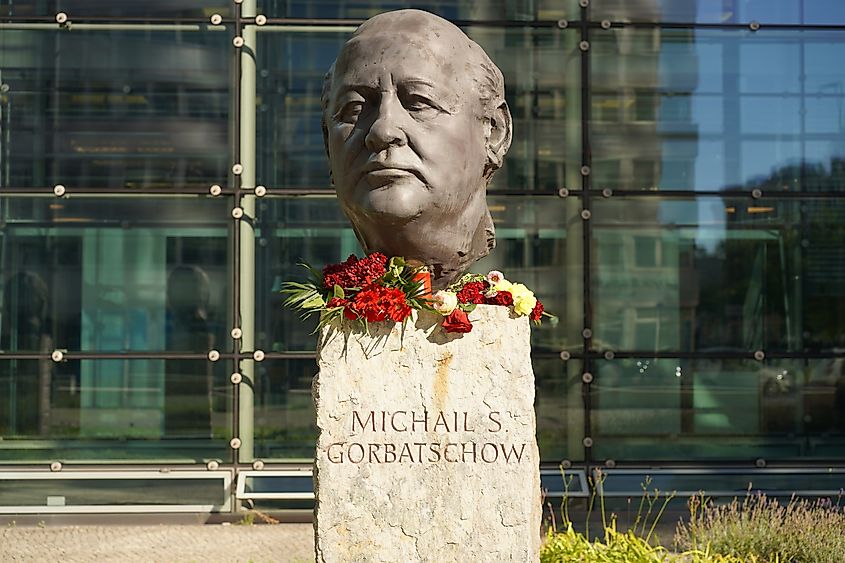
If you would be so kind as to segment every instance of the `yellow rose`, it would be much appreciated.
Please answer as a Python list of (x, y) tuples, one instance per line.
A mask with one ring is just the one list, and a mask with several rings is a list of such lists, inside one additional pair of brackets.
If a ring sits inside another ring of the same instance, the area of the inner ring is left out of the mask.
[(503, 278), (495, 284), (493, 288), (496, 292), (505, 291), (510, 292), (513, 285), (511, 282)]
[(514, 300), (514, 312), (518, 315), (526, 315), (530, 314), (536, 305), (537, 300), (532, 291), (522, 284), (517, 283), (515, 284), (511, 284), (510, 291)]

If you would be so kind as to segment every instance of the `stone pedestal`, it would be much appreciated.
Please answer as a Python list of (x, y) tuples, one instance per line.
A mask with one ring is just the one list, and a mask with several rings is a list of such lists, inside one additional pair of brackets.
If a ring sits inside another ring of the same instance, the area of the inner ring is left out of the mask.
[(534, 381), (530, 358), (529, 325), (527, 317), (513, 318), (507, 307), (479, 306), (470, 315), (474, 330), (462, 335), (444, 333), (437, 315), (422, 312), (405, 326), (382, 323), (372, 326), (369, 336), (345, 321), (322, 330), (318, 351), (319, 374), (315, 377), (313, 389), (319, 431), (314, 472), (316, 557), (318, 562), (467, 562), (538, 561), (541, 511), (538, 449), (535, 436)]

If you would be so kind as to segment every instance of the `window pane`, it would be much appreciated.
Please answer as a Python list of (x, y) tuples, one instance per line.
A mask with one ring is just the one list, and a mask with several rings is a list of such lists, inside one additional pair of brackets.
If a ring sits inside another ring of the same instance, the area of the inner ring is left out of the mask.
[(744, 360), (696, 360), (643, 358), (597, 362), (597, 375), (592, 387), (592, 417), (595, 459), (680, 461), (710, 459), (751, 461), (758, 458), (787, 461), (821, 459), (842, 459), (845, 455), (845, 365), (841, 359), (809, 360), (777, 360), (764, 363)]
[(233, 15), (230, 4), (220, 0), (169, 0), (165, 2), (143, 1), (80, 0), (16, 0), (0, 7), (0, 14), (11, 16), (52, 16), (61, 10), (69, 15), (71, 21), (76, 17), (142, 18), (147, 17), (175, 19), (186, 18), (207, 17), (215, 13), (225, 16)]
[(228, 460), (231, 429), (230, 407), (232, 386), (227, 379), (231, 371), (223, 362), (213, 363), (206, 360), (74, 360), (56, 363), (47, 358), (40, 360), (0, 360), (0, 461), (29, 462), (52, 460), (162, 460), (199, 463), (208, 458)]
[(616, 198), (594, 202), (592, 248), (594, 254), (593, 287), (595, 323), (593, 345), (600, 349), (713, 351), (829, 351), (842, 346), (845, 320), (845, 253), (842, 249), (845, 203), (837, 201), (752, 200), (705, 197), (684, 200)]
[[(497, 231), (497, 246), (488, 257), (471, 266), (472, 272), (485, 273), (493, 268), (503, 271), (510, 280), (523, 283), (533, 290), (549, 312), (560, 317), (557, 325), (547, 320), (541, 326), (532, 328), (533, 350), (558, 352), (575, 347), (581, 342), (583, 307), (580, 297), (582, 284), (581, 262), (582, 242), (579, 219), (575, 222), (580, 207), (578, 199), (503, 197), (488, 197), (488, 203)], [(257, 335), (256, 345), (265, 351), (314, 350), (317, 338), (311, 333), (316, 325), (316, 318), (303, 322), (297, 314), (281, 307), (280, 284), (285, 281), (304, 281), (308, 273), (297, 264), (304, 261), (317, 268), (344, 260), (351, 253), (362, 254), (354, 234), (340, 211), (335, 198), (262, 198), (258, 212), (256, 293)]]
[(593, 185), (598, 188), (697, 190), (728, 190), (761, 188), (767, 191), (841, 191), (845, 189), (845, 122), (840, 111), (845, 98), (842, 87), (845, 73), (837, 62), (845, 55), (845, 32), (833, 31), (762, 30), (758, 32), (740, 31), (617, 28), (593, 35), (591, 52)]
[(838, 0), (737, 0), (723, 1), (701, 0), (662, 0), (651, 2), (632, 2), (628, 0), (591, 0), (591, 16), (594, 20), (667, 22), (728, 24), (758, 22), (765, 24), (810, 24), (833, 25), (845, 23), (845, 6)]
[[(513, 118), (513, 141), (503, 168), (494, 177), (490, 190), (539, 190), (556, 192), (560, 187), (580, 188), (580, 65), (577, 50), (577, 31), (526, 29), (513, 30), (476, 26), (464, 28), (468, 35), (482, 46), (504, 73), (507, 99)], [(321, 128), (321, 109), (320, 98), (324, 76), (354, 27), (324, 28), (317, 32), (311, 27), (264, 27), (259, 28), (257, 93), (258, 99), (258, 182), (272, 188), (329, 188), (329, 171)]]
[(584, 457), (584, 404), (581, 388), (582, 363), (574, 360), (563, 362), (558, 359), (540, 359), (534, 358), (533, 363), (536, 390), (535, 403), (535, 410), (537, 422), (537, 438), (540, 454), (541, 462), (559, 464), (562, 460), (583, 461)]
[(167, 188), (224, 184), (231, 164), (228, 141), (230, 33), (221, 31), (199, 32), (197, 25), (183, 31), (125, 30), (49, 30), (31, 31), (4, 29), (0, 35), (0, 64), (3, 91), (0, 104), (0, 186), (24, 187), (64, 185), (70, 188)]
[(229, 312), (228, 233), (230, 201), (206, 197), (158, 198), (94, 198), (78, 196), (70, 198), (40, 197), (7, 197), (1, 200), (0, 259), (2, 278), (2, 322), (0, 326), (0, 349), (7, 351), (48, 353), (55, 349), (98, 351), (154, 351), (159, 350), (201, 352), (228, 346), (227, 329)]
[[(266, 361), (255, 364), (254, 411), (254, 429), (255, 457), (264, 460), (289, 460), (294, 459), (309, 460), (314, 457), (317, 435), (316, 417), (311, 391), (312, 380), (318, 371), (316, 359)], [(241, 462), (251, 462), (243, 458)]]
[(413, 8), (429, 11), (447, 19), (472, 20), (519, 20), (576, 18), (579, 12), (576, 0), (381, 0), (359, 1), (339, 0), (258, 0), (259, 12), (273, 17), (334, 18), (366, 19), (384, 11)]

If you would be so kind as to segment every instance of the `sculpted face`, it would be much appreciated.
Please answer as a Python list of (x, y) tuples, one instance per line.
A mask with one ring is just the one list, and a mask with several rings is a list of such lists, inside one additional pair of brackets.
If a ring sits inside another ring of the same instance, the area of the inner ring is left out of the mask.
[[(492, 65), (480, 49), (456, 27), (436, 16), (413, 9), (383, 14), (365, 22), (341, 50), (324, 93), (324, 131), (337, 197), (365, 250), (416, 259), (431, 266), (435, 274), (435, 286), (443, 286), (460, 273), (471, 262), (488, 253), (493, 244), (493, 229), (486, 203), (486, 185), (510, 144), (510, 117), (503, 99), (491, 111), (488, 91), (483, 92), (486, 73)], [(482, 57), (489, 67), (479, 63)]]
[(392, 223), (407, 222), (425, 213), (453, 213), (465, 206), (481, 186), (486, 154), (480, 103), (466, 76), (455, 74), (447, 49), (412, 37), (400, 42), (393, 35), (375, 32), (354, 38), (346, 47), (338, 61), (332, 92), (328, 130), (328, 146), (337, 193), (343, 205), (354, 213), (377, 214)]

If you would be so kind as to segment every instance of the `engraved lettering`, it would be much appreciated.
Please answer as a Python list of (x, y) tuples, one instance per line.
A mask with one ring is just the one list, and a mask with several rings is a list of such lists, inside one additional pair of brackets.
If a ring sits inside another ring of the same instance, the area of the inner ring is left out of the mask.
[(511, 444), (510, 449), (510, 454), (507, 450), (505, 444), (501, 444), (501, 448), (503, 456), (508, 464), (512, 456), (515, 456), (517, 463), (521, 462), (521, 458), (524, 452), (526, 445), (527, 444), (523, 443), (520, 449), (518, 454), (516, 451), (516, 446)]
[(418, 463), (422, 463), (423, 459), (423, 449), (426, 445), (426, 443), (416, 443), (416, 441), (413, 445), (418, 447), (417, 456), (417, 461)]
[(394, 431), (399, 432), (407, 432), (407, 426), (402, 426), (401, 428), (397, 428), (396, 421), (396, 416), (399, 414), (403, 415), (407, 415), (407, 411), (397, 411), (392, 414), (390, 419), (391, 421), (391, 426)]
[(452, 447), (458, 448), (458, 444), (454, 443), (447, 443), (445, 446), (443, 455), (444, 459), (448, 462), (454, 463), (459, 461), (458, 457), (451, 459), (449, 457), (449, 448)]
[[(485, 443), (481, 449), (481, 456), (482, 460), (486, 463), (491, 463), (495, 462), (498, 458), (499, 450), (497, 449), (495, 444), (489, 443)], [(484, 452), (488, 452), (488, 445), (492, 450), (492, 459), (488, 459), (488, 455), (487, 457)]]
[(381, 445), (382, 444), (369, 443), (369, 460), (368, 458), (369, 463), (373, 463), (373, 459), (375, 459), (376, 463), (382, 463), (378, 456), (378, 451)]
[(423, 424), (423, 430), (428, 433), (428, 412), (426, 411), (423, 412), (423, 418), (419, 419), (415, 417), (416, 413), (412, 411), (412, 432), (417, 430), (416, 426), (418, 422), (419, 423)]
[[(343, 463), (344, 459), (342, 447), (343, 447), (343, 443), (333, 443), (328, 446), (327, 451), (327, 456), (330, 462), (335, 463)], [(341, 447), (341, 452), (337, 453), (336, 457), (333, 457), (332, 450), (335, 447)]]
[[(392, 463), (396, 461), (396, 445), (391, 443), (386, 443), (388, 444), (384, 444), (385, 450), (385, 456), (384, 454), (385, 463)], [(390, 459), (387, 457), (390, 456)]]
[(435, 423), (433, 431), (438, 432), (438, 427), (442, 425), (447, 433), (450, 431), (445, 417), (443, 413), (444, 412), (440, 412)]
[(468, 422), (468, 414), (467, 412), (463, 412), (463, 427), (464, 431), (469, 432), (475, 432), (475, 429), (469, 427)]
[(434, 454), (434, 458), (429, 454), (429, 462), (434, 463), (441, 461), (441, 457), (440, 446), (438, 443), (430, 443), (429, 448), (430, 454)]
[[(477, 460), (477, 443), (473, 442), (462, 443), (462, 461), (467, 464), (467, 456), (471, 453), (471, 461), (476, 464)], [(467, 446), (471, 446), (471, 452), (467, 451)]]
[(488, 415), (489, 420), (497, 425), (495, 429), (491, 428), (487, 431), (491, 432), (497, 432), (501, 430), (502, 426), (499, 417), (501, 412), (497, 411), (491, 411)]
[(356, 431), (356, 420), (362, 432), (364, 431), (367, 424), (371, 424), (371, 429), (374, 433), (376, 431), (375, 420), (375, 413), (372, 411), (369, 412), (365, 421), (361, 423), (360, 415), (357, 411), (353, 411), (352, 416), (352, 432), (355, 433)]

